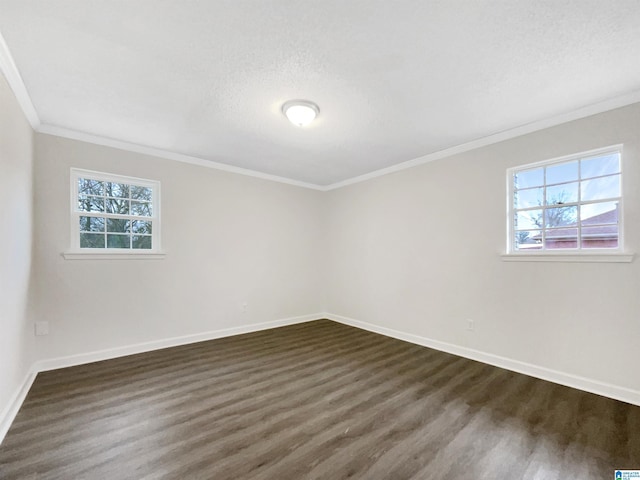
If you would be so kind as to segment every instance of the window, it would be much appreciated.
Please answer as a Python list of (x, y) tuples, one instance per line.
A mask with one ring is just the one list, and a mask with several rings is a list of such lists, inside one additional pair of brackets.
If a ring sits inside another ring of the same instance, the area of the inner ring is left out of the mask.
[(621, 145), (512, 169), (508, 172), (509, 186), (509, 252), (514, 253), (567, 251), (592, 252), (606, 249), (611, 252), (622, 249), (621, 227), (622, 223)]
[(160, 249), (159, 182), (155, 181), (76, 169), (71, 169), (72, 195), (71, 234), (73, 251), (87, 253), (149, 253), (156, 252)]

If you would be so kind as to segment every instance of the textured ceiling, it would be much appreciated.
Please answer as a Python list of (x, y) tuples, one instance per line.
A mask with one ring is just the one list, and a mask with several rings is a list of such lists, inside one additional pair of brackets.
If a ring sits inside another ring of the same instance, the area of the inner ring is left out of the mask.
[[(0, 0), (0, 29), (42, 123), (174, 152), (319, 185), (328, 185), (536, 121), (543, 120), (640, 89), (640, 3), (636, 0), (547, 0), (345, 1), (243, 0), (220, 1), (166, 0)], [(279, 111), (286, 99), (307, 98), (320, 105), (320, 117), (308, 128), (296, 128)]]

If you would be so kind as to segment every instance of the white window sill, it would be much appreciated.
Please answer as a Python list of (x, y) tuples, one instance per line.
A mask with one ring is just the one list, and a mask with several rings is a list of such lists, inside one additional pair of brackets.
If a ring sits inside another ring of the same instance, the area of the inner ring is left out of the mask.
[(166, 254), (157, 252), (149, 253), (124, 253), (120, 252), (116, 253), (110, 252), (65, 252), (61, 255), (67, 260), (161, 260), (165, 258)]
[(608, 253), (565, 253), (561, 254), (555, 253), (512, 253), (501, 255), (502, 261), (511, 262), (558, 262), (581, 263), (629, 263), (633, 261), (634, 254)]

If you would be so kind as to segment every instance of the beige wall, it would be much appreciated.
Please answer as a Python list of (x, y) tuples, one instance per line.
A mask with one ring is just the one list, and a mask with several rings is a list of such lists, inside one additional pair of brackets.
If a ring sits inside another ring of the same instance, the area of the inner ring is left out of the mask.
[[(323, 249), (323, 230), (321, 223), (322, 193), (311, 190), (43, 134), (36, 134), (36, 243), (38, 318), (50, 321), (51, 333), (46, 337), (38, 337), (38, 356), (45, 359), (266, 322), (321, 312), (323, 308), (320, 292), (324, 283), (319, 273), (323, 264), (317, 253)], [(60, 254), (69, 249), (70, 167), (76, 167), (161, 181), (162, 245), (167, 254), (165, 260), (65, 260)], [(242, 312), (241, 304), (248, 301), (247, 312)]]
[[(329, 257), (328, 310), (332, 313), (380, 326), (627, 388), (640, 391), (640, 375), (636, 374), (640, 359), (640, 258), (629, 264), (559, 263), (508, 263), (500, 260), (506, 244), (506, 168), (624, 142), (625, 235), (627, 251), (640, 252), (640, 103), (395, 173), (328, 193), (330, 249)], [(466, 331), (466, 319), (475, 319), (475, 332)]]
[(4, 77), (0, 74), (0, 290), (0, 438), (2, 438), (3, 420), (10, 403), (22, 385), (32, 362), (33, 344), (33, 328), (30, 318), (30, 290), (32, 259), (32, 228), (33, 224), (32, 203), (33, 133)]

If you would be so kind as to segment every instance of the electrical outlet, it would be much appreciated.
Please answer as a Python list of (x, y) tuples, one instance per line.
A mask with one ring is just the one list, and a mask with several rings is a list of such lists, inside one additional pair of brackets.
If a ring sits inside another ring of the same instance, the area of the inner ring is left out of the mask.
[(465, 328), (469, 331), (474, 331), (475, 329), (475, 323), (473, 319), (467, 319), (467, 328)]
[(48, 335), (49, 333), (49, 322), (47, 321), (36, 321), (34, 324), (34, 332), (36, 336), (41, 336)]

